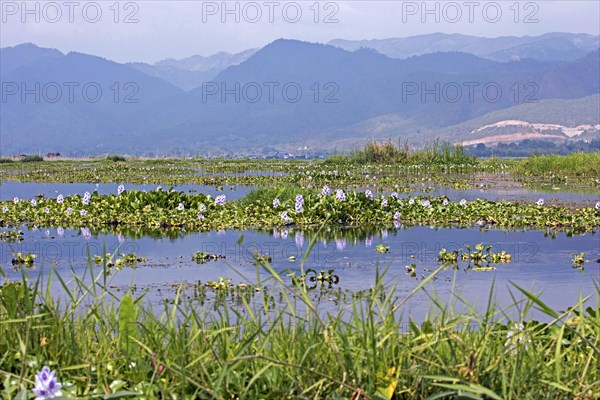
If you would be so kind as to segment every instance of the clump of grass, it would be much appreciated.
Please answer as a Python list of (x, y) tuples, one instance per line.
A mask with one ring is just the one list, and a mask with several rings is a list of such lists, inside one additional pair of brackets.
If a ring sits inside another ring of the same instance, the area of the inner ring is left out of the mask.
[(107, 160), (109, 160), (115, 162), (124, 162), (128, 160), (124, 157), (124, 156), (116, 154), (112, 154), (107, 156)]
[(475, 158), (468, 155), (461, 144), (454, 145), (436, 140), (421, 149), (410, 152), (408, 143), (394, 145), (390, 139), (389, 139), (383, 142), (373, 141), (365, 145), (363, 149), (355, 150), (350, 156), (350, 160), (357, 163), (394, 164), (398, 163), (417, 164), (461, 164), (474, 162)]
[(596, 177), (600, 176), (600, 151), (589, 153), (576, 153), (568, 155), (534, 155), (517, 164), (517, 171), (522, 174), (528, 175), (541, 176), (550, 174), (558, 176), (579, 176)]
[(28, 156), (23, 156), (20, 161), (23, 162), (39, 162), (44, 161), (44, 158), (42, 156), (38, 155), (26, 155)]
[(0, 164), (9, 163), (13, 163), (14, 161), (12, 159), (8, 158), (0, 158)]

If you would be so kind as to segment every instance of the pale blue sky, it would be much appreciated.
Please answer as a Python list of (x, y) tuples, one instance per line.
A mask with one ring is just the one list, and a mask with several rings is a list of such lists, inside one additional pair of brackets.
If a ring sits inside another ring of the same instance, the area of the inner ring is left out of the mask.
[(231, 13), (227, 14), (222, 1), (120, 1), (115, 8), (115, 1), (72, 1), (73, 5), (69, 5), (67, 0), (27, 2), (27, 10), (23, 9), (21, 0), (15, 1), (1, 0), (0, 46), (4, 47), (30, 41), (40, 46), (57, 48), (63, 52), (78, 51), (93, 54), (122, 62), (135, 61), (154, 62), (168, 57), (181, 58), (196, 54), (209, 55), (219, 51), (238, 52), (249, 48), (260, 47), (280, 37), (325, 43), (335, 38), (360, 39), (403, 37), (437, 32), (454, 33), (489, 37), (535, 35), (551, 32), (563, 32), (600, 34), (600, 2), (595, 0), (587, 1), (429, 1), (424, 10), (422, 1), (266, 1), (245, 2), (228, 1), (226, 7)]

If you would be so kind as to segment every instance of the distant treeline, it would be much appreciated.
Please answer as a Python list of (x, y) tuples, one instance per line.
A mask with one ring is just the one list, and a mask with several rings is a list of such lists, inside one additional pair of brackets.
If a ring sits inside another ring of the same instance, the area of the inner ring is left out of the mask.
[(480, 157), (526, 157), (535, 154), (541, 155), (546, 154), (566, 155), (577, 152), (592, 152), (600, 150), (600, 137), (589, 142), (577, 141), (554, 142), (543, 140), (535, 140), (527, 139), (517, 143), (500, 143), (496, 146), (487, 146), (481, 143), (476, 145), (465, 147), (465, 152), (471, 156)]

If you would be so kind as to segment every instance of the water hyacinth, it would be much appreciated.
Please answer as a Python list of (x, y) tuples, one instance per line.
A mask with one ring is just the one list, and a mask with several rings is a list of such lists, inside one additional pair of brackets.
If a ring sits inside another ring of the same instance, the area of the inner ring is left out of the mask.
[(544, 204), (544, 200), (545, 199), (541, 198), (535, 203), (539, 206), (543, 206)]
[(296, 197), (295, 208), (295, 212), (298, 213), (302, 213), (303, 211), (304, 200), (302, 195), (300, 194), (299, 193)]
[(408, 202), (409, 205), (413, 205), (414, 203), (414, 199), (412, 198), (410, 198)]
[(215, 203), (214, 201), (215, 206), (224, 206), (226, 202), (226, 196), (224, 195), (218, 195), (215, 199)]
[(431, 208), (431, 205), (429, 200), (425, 200), (421, 202), (421, 204), (422, 206), (427, 208)]
[(445, 206), (447, 206), (449, 203), (450, 202), (446, 199), (444, 199), (442, 204)]
[(274, 198), (272, 204), (273, 204), (273, 208), (278, 208), (280, 205), (280, 200), (278, 198)]
[(598, 201), (595, 205), (595, 209), (600, 210), (600, 201)]
[(465, 199), (461, 199), (459, 203), (459, 205), (464, 207), (465, 206), (467, 205), (467, 201)]
[(198, 218), (199, 221), (203, 221), (205, 218), (206, 217), (202, 214), (200, 214), (199, 213)]
[(59, 194), (56, 199), (58, 204), (63, 204), (64, 200), (64, 198), (62, 194)]
[(336, 190), (336, 199), (339, 201), (344, 201), (346, 200), (346, 196), (345, 192), (341, 189), (337, 189), (339, 190)]
[(87, 213), (85, 209), (81, 209), (83, 210), (80, 210), (80, 214), (81, 216), (85, 216)]
[(44, 366), (35, 376), (35, 385), (32, 391), (34, 395), (37, 396), (35, 400), (43, 400), (57, 397), (62, 396), (61, 390), (62, 386), (57, 380), (55, 376), (55, 372), (50, 370), (48, 366)]
[(283, 211), (281, 214), (281, 219), (286, 223), (290, 223), (291, 221), (291, 220), (288, 215), (286, 211)]
[(399, 220), (401, 217), (401, 213), (398, 211), (397, 210), (394, 214), (394, 220)]
[(386, 207), (388, 206), (388, 202), (387, 199), (383, 198), (381, 200), (381, 205), (382, 207)]
[(369, 200), (373, 200), (373, 194), (370, 189), (369, 191), (368, 189), (367, 189), (364, 194), (365, 194), (365, 195)]
[(177, 207), (177, 210), (182, 211), (186, 208), (185, 207), (183, 203), (179, 203)]
[(19, 198), (18, 197), (14, 197), (13, 199), (13, 203), (16, 204), (19, 202)]
[(5, 204), (2, 209), (4, 213), (8, 212), (8, 208)]
[(68, 207), (66, 210), (66, 213), (69, 214), (73, 211), (72, 207)]
[(207, 208), (205, 204), (203, 202), (201, 205), (200, 203), (199, 210), (202, 212), (206, 211)]
[(33, 207), (37, 206), (37, 201), (34, 199), (31, 200), (31, 204)]
[(295, 202), (298, 204), (302, 204), (302, 205), (304, 204), (304, 200), (302, 195), (300, 194), (298, 194), (295, 199)]
[(391, 194), (390, 192), (390, 197), (394, 198), (398, 198), (398, 193), (396, 192), (392, 192)]
[(326, 185), (324, 186), (323, 187), (321, 192), (321, 196), (328, 196), (331, 192), (330, 188)]
[(401, 226), (400, 222), (396, 220), (394, 222), (394, 227), (397, 229), (399, 229)]
[(48, 207), (45, 207), (44, 210), (45, 213), (49, 213), (50, 211)]
[[(120, 195), (125, 191), (125, 188), (123, 184), (122, 184), (118, 186), (117, 190), (117, 194)], [(157, 188), (158, 191), (160, 187), (159, 185), (159, 188)]]

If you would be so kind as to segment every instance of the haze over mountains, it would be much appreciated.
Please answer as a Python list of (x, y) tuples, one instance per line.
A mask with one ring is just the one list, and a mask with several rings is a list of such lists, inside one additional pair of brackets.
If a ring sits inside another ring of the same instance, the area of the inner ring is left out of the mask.
[[(208, 57), (194, 56), (181, 60), (164, 60), (153, 65), (138, 63), (121, 64), (87, 54), (61, 52), (28, 44), (0, 49), (0, 79), (2, 83), (0, 149), (3, 154), (56, 151), (74, 155), (112, 152), (134, 154), (197, 154), (265, 152), (307, 146), (329, 149), (348, 147), (372, 138), (400, 137), (417, 144), (436, 137), (452, 141), (471, 140), (477, 128), (507, 120), (523, 120), (531, 123), (560, 124), (567, 128), (587, 124), (593, 128), (581, 132), (581, 139), (591, 140), (600, 133), (593, 127), (600, 124), (600, 41), (598, 36), (554, 33), (536, 37), (486, 39), (459, 35), (434, 34), (409, 38), (354, 42), (335, 40), (328, 45), (280, 39), (263, 47), (236, 54), (220, 53)], [(560, 110), (570, 109), (571, 120), (557, 121), (556, 114), (546, 112), (561, 102)], [(511, 134), (523, 127), (530, 132), (538, 128), (514, 123)], [(498, 136), (497, 126), (487, 128), (490, 136)], [(484, 131), (477, 131), (477, 137), (486, 137)]]

